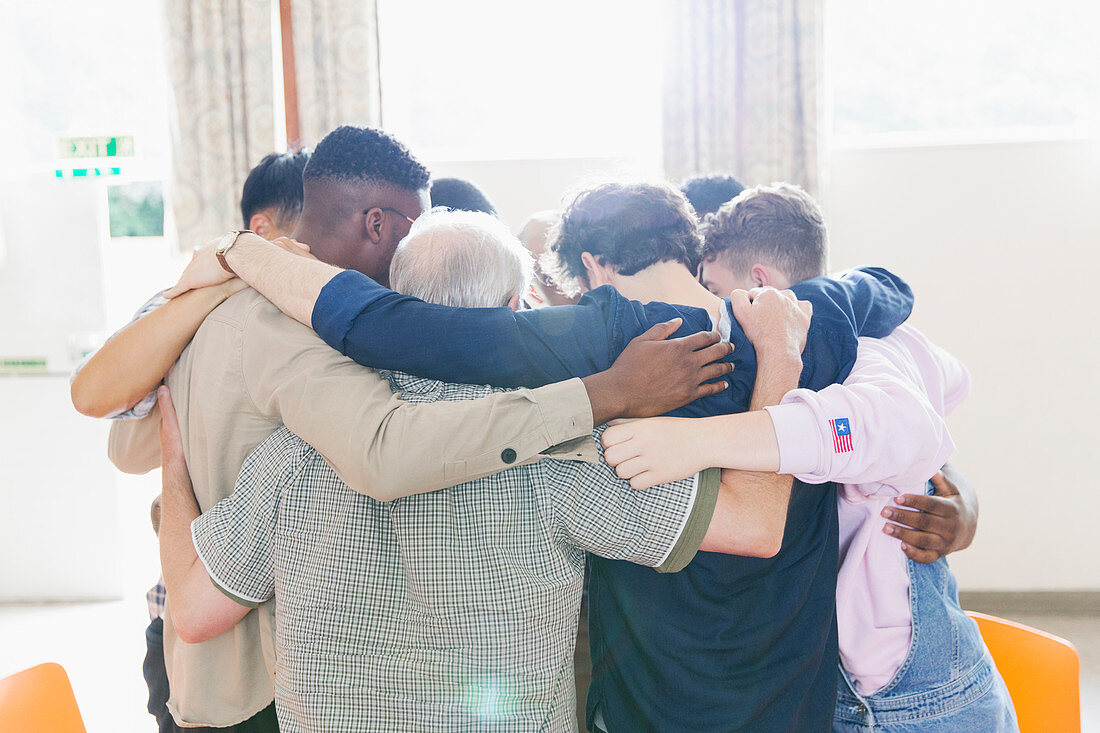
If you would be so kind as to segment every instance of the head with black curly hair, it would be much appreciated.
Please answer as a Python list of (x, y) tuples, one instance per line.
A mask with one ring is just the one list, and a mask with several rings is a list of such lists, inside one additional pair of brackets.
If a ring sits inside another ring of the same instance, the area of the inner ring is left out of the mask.
[(668, 262), (680, 265), (692, 276), (694, 263), (700, 258), (702, 243), (695, 214), (682, 192), (664, 183), (607, 183), (582, 192), (569, 203), (550, 235), (549, 250), (543, 259), (543, 268), (567, 295), (610, 283), (623, 292), (623, 278), (631, 277), (659, 263)]
[(303, 173), (304, 206), (295, 238), (310, 245), (312, 253), (321, 260), (337, 266), (362, 272), (382, 284), (388, 285), (389, 266), (398, 242), (408, 233), (413, 220), (430, 207), (428, 191), (429, 172), (402, 143), (392, 136), (378, 129), (345, 125), (333, 130), (316, 147)]
[(681, 182), (680, 189), (692, 205), (697, 215), (701, 220), (709, 214), (715, 213), (722, 205), (736, 197), (745, 189), (744, 185), (730, 174), (707, 174), (693, 176)]
[(432, 179), (430, 189), (432, 207), (444, 207), (457, 211), (464, 211), (481, 212), (498, 216), (497, 210), (486, 194), (474, 183), (466, 179), (454, 177), (444, 177)]

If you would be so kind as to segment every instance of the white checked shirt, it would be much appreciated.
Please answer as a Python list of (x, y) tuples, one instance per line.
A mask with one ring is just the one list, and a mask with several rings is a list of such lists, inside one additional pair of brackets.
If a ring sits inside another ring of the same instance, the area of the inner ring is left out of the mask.
[[(717, 471), (645, 491), (633, 491), (604, 463), (543, 460), (441, 491), (381, 503), (348, 489), (309, 445), (283, 427), (259, 446), (243, 465), (235, 493), (196, 520), (192, 527), (194, 543), (216, 586), (247, 606), (276, 597), (276, 702), (283, 731), (576, 731), (572, 657), (586, 551), (674, 571), (691, 560), (709, 523), (719, 483)], [(391, 386), (409, 401), (472, 399), (490, 393), (490, 388), (448, 384), (390, 373)]]

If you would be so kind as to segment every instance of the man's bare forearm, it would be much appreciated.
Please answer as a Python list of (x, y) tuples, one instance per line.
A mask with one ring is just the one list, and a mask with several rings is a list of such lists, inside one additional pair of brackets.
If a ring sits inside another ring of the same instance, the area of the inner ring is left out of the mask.
[(191, 536), (190, 525), (201, 514), (191, 488), (183, 489), (170, 488), (167, 481), (162, 488), (160, 518), (160, 551), (162, 568), (167, 590), (183, 589), (187, 574), (198, 560)]
[(176, 633), (184, 642), (195, 643), (210, 639), (231, 628), (247, 613), (248, 609), (235, 603), (214, 587), (204, 565), (200, 562), (191, 535), (191, 524), (200, 514), (185, 459), (175, 411), (167, 387), (158, 389), (158, 403), (162, 412), (160, 431), (163, 458), (161, 508), (160, 549), (162, 571), (168, 596), (168, 608)]
[(787, 349), (779, 349), (757, 348), (758, 366), (753, 393), (750, 403), (750, 410), (761, 410), (765, 407), (779, 404), (787, 392), (797, 388), (802, 368), (801, 355)]
[(193, 596), (194, 577), (199, 560), (191, 538), (190, 525), (201, 514), (190, 483), (178, 480), (166, 466), (162, 478), (161, 519), (159, 536), (161, 568), (177, 631), (185, 641), (191, 641), (190, 621), (195, 600)]
[(797, 388), (801, 367), (801, 358), (796, 354), (780, 351), (769, 352), (765, 349), (760, 358), (749, 412), (694, 419), (700, 429), (697, 449), (708, 466), (762, 472), (764, 476), (773, 475), (779, 468), (780, 460), (779, 446), (771, 416), (763, 407), (779, 404), (788, 391)]
[(254, 235), (243, 235), (226, 254), (226, 260), (235, 273), (289, 316), (312, 328), (312, 315), (315, 303), (323, 287), (342, 270), (314, 259), (295, 255)]

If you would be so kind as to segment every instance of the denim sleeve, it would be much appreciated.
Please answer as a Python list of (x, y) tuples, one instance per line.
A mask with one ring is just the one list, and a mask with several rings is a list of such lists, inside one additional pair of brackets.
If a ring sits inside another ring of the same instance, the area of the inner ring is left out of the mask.
[(312, 327), (326, 343), (360, 364), (376, 368), (402, 371), (448, 382), (483, 384), (505, 387), (535, 387), (575, 377), (583, 377), (607, 369), (625, 344), (613, 343), (612, 333), (618, 301), (586, 299), (581, 305), (515, 312), (508, 308), (455, 308), (437, 305), (391, 291), (358, 272), (346, 271), (333, 278), (321, 291), (312, 314)]

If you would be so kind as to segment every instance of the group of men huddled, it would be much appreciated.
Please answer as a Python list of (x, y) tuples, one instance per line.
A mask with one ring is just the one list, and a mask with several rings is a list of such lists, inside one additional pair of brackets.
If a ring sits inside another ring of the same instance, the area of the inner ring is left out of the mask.
[(400, 141), (377, 129), (343, 126), (312, 151), (269, 156), (249, 175), (242, 200), (245, 227), (198, 249), (178, 284), (159, 295), (74, 374), (73, 403), (86, 414), (113, 418), (109, 456), (125, 472), (163, 471), (158, 526), (163, 583), (151, 592), (146, 676), (161, 731), (198, 727), (256, 731), (569, 731), (576, 728), (573, 652), (586, 568), (591, 672), (584, 723), (592, 731), (1016, 731), (1011, 701), (973, 622), (962, 613), (944, 555), (969, 545), (977, 518), (966, 479), (945, 464), (954, 447), (943, 419), (968, 394), (969, 377), (960, 363), (907, 324), (914, 296), (903, 280), (877, 267), (827, 277), (828, 246), (821, 210), (804, 190), (785, 184), (744, 188), (728, 175), (694, 179), (682, 185), (613, 182), (589, 188), (521, 232), (539, 261), (497, 217), (488, 198), (464, 181), (436, 180)]

